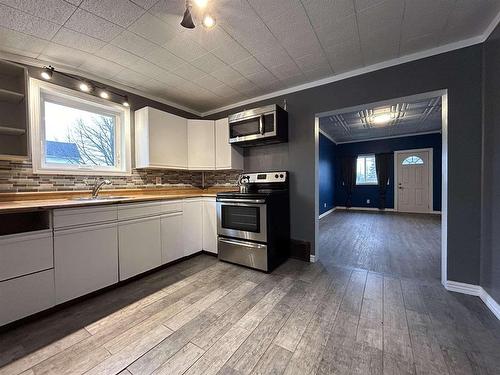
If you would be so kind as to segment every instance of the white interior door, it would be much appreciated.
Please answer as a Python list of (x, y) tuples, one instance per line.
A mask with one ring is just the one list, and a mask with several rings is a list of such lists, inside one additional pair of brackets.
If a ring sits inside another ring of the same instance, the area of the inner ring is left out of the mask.
[(397, 193), (398, 211), (422, 213), (431, 211), (430, 192), (430, 171), (431, 171), (429, 151), (409, 151), (397, 153)]

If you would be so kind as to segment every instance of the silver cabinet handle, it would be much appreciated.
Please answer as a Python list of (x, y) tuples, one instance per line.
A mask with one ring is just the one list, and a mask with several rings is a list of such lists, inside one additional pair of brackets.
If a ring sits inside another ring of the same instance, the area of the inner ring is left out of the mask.
[(235, 240), (231, 240), (227, 239), (219, 238), (219, 241), (225, 243), (233, 245), (248, 247), (253, 248), (264, 248), (267, 246), (261, 244), (243, 241)]
[(264, 135), (264, 115), (260, 115), (259, 118), (259, 131), (261, 135)]
[(246, 203), (261, 204), (265, 203), (265, 200), (261, 199), (234, 199), (224, 198), (220, 198), (216, 201), (220, 202), (237, 203)]

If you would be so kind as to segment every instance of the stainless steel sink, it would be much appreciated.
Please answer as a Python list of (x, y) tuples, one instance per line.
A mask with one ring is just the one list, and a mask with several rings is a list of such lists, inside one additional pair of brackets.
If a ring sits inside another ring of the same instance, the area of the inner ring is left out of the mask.
[(71, 198), (71, 200), (80, 201), (94, 201), (109, 200), (113, 200), (126, 199), (130, 197), (124, 196), (99, 196), (94, 198), (92, 197), (77, 197)]

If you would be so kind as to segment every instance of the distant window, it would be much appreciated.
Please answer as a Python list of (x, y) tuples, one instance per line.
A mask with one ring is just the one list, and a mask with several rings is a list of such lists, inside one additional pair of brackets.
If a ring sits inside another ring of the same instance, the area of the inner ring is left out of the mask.
[(376, 170), (375, 155), (361, 155), (357, 157), (357, 162), (356, 185), (377, 185), (378, 183), (377, 179)]
[(130, 173), (130, 155), (129, 110), (118, 104), (76, 91), (61, 87), (42, 81), (30, 79), (32, 126), (32, 141), (33, 166), (36, 173), (58, 173), (105, 175), (125, 175)]
[(415, 165), (424, 164), (424, 162), (420, 157), (416, 156), (409, 156), (403, 160), (402, 165)]

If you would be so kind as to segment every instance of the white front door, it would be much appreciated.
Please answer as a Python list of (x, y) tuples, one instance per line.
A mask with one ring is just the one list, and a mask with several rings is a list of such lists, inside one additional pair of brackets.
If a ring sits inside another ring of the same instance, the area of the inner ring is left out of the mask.
[(430, 192), (430, 158), (429, 151), (421, 151), (415, 152), (410, 151), (406, 152), (400, 152), (396, 153), (397, 171), (397, 185), (396, 183), (398, 211), (422, 213), (431, 211)]

